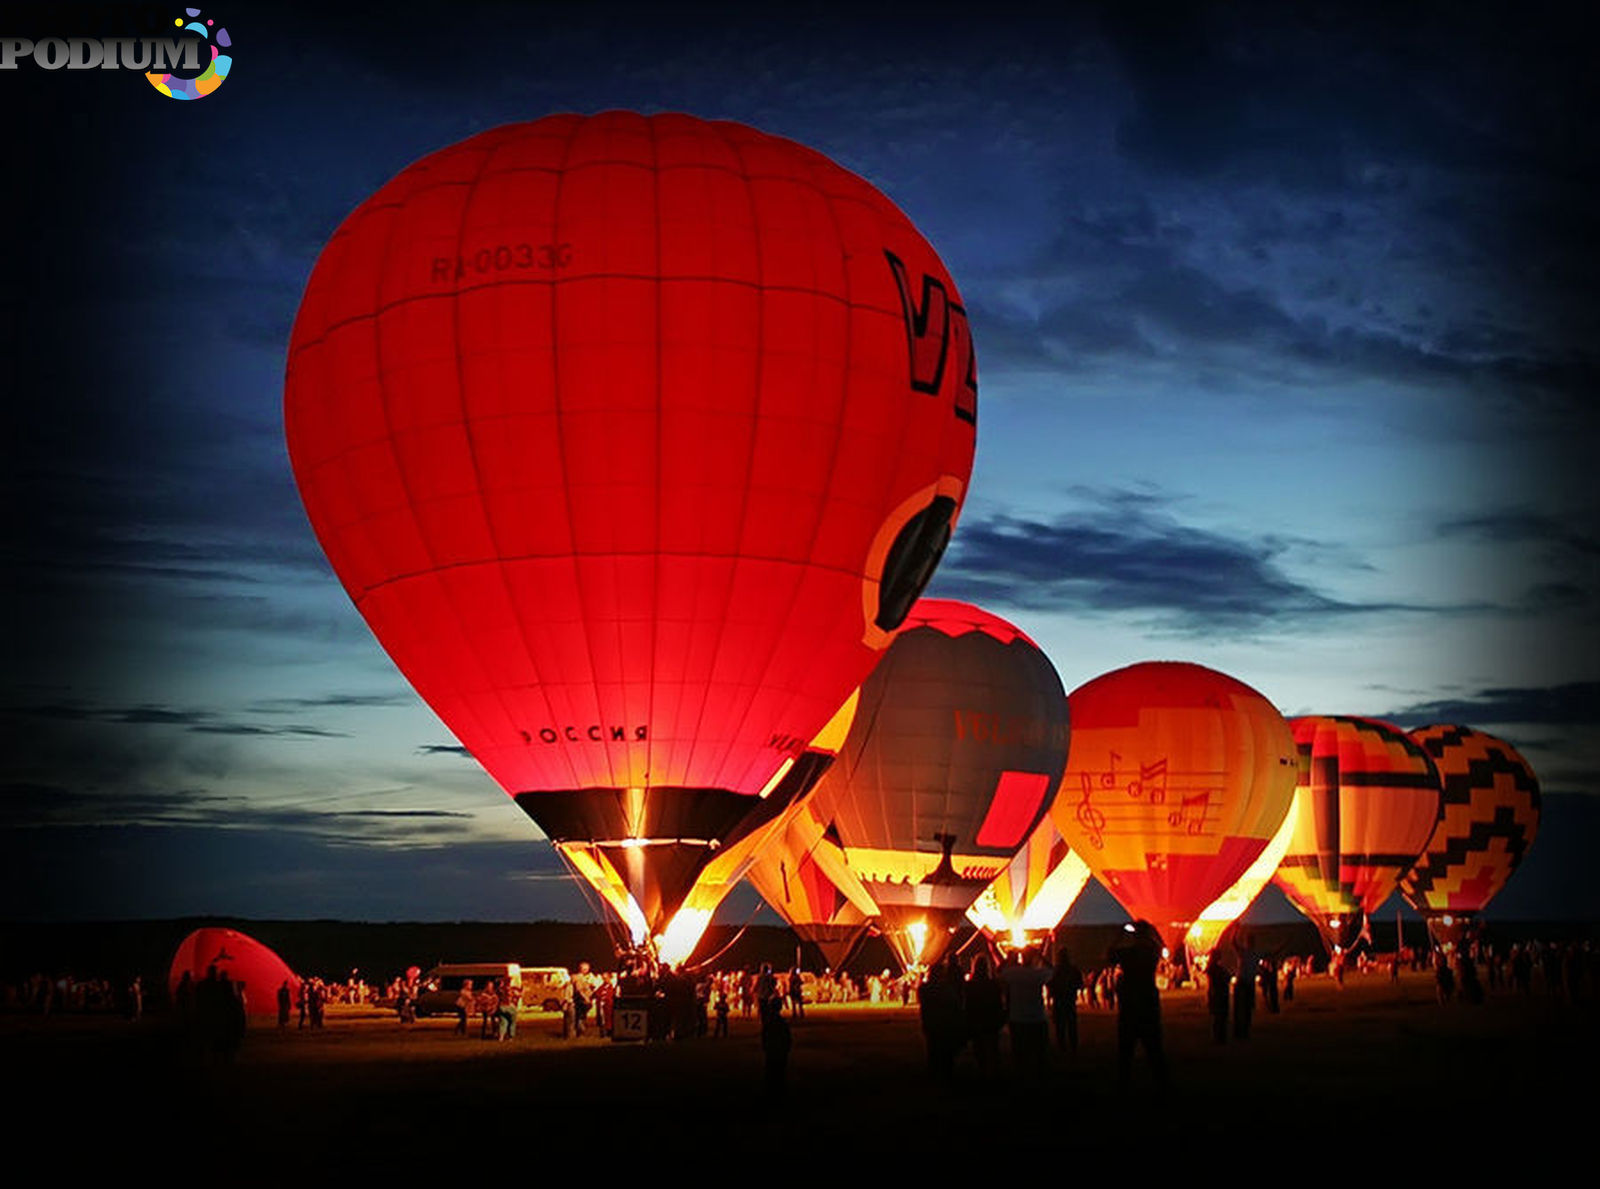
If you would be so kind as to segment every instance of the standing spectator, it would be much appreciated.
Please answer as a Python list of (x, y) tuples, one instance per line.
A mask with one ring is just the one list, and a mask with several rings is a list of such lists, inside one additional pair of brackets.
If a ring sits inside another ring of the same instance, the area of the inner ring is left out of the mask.
[(779, 998), (777, 979), (772, 970), (771, 962), (762, 964), (756, 986), (756, 998), (758, 1010), (764, 1010), (766, 1001)]
[(595, 1014), (596, 1028), (602, 1036), (612, 1035), (615, 1002), (617, 991), (617, 976), (613, 973), (609, 973), (598, 980), (595, 996)]
[[(975, 1060), (981, 1073), (987, 1074), (998, 1064), (999, 1034), (1005, 1022), (1004, 994), (1000, 983), (990, 975), (988, 956), (980, 954), (974, 961), (970, 978), (965, 987), (965, 1026), (973, 1047)], [(925, 1006), (927, 990), (925, 985), (923, 998)]]
[(1223, 1044), (1227, 1042), (1232, 972), (1223, 959), (1220, 948), (1214, 950), (1207, 963), (1206, 974), (1208, 982), (1207, 997), (1208, 1010), (1211, 1017), (1213, 1038), (1216, 1043)]
[(290, 986), (289, 980), (285, 978), (278, 989), (276, 995), (278, 1014), (278, 1025), (280, 1029), (287, 1027), (291, 1014), (294, 994)]
[(927, 1049), (929, 1070), (934, 1077), (948, 1082), (953, 1076), (955, 1059), (965, 1042), (966, 1022), (959, 971), (952, 956), (950, 963), (941, 962), (930, 969), (919, 995), (919, 1015)]
[(1048, 984), (1057, 1050), (1076, 1056), (1078, 1045), (1077, 998), (1083, 986), (1083, 973), (1073, 964), (1067, 951), (1063, 950), (1058, 952), (1053, 974)]
[(1233, 1027), (1235, 1039), (1247, 1039), (1252, 1025), (1255, 1003), (1257, 979), (1261, 961), (1259, 952), (1254, 948), (1252, 935), (1247, 931), (1240, 931), (1234, 943)]
[(1001, 969), (999, 979), (1005, 991), (1008, 1030), (1010, 1034), (1013, 1059), (1020, 1070), (1042, 1070), (1047, 1064), (1048, 1024), (1044, 1001), (1044, 990), (1055, 973), (1053, 968), (1043, 964), (1036, 949), (1030, 945), (1014, 955), (1014, 960)]
[(591, 970), (590, 963), (586, 961), (580, 961), (578, 970), (571, 978), (571, 992), (573, 1012), (573, 1034), (579, 1037), (583, 1034), (587, 1018), (596, 998), (598, 978)]
[(515, 1038), (521, 993), (520, 984), (512, 982), (509, 978), (502, 978), (499, 984), (497, 1033), (499, 1039), (508, 1041)]
[(797, 963), (791, 970), (788, 977), (788, 996), (791, 1007), (791, 1012), (795, 1019), (804, 1019), (804, 988), (801, 969)]
[(782, 1015), (781, 1000), (770, 998), (762, 1001), (761, 1016), (761, 1042), (764, 1058), (765, 1088), (770, 1099), (779, 1100), (784, 1098), (788, 1057), (792, 1046), (792, 1034), (789, 1023)]
[(1280, 1010), (1279, 995), (1278, 964), (1275, 956), (1267, 956), (1262, 959), (1258, 980), (1263, 996), (1266, 1009), (1269, 1014), (1278, 1014)]
[(473, 979), (463, 979), (462, 986), (454, 1002), (455, 1010), (457, 1014), (457, 1024), (454, 1034), (463, 1036), (467, 1035), (468, 1022), (474, 1006), (475, 998), (473, 987)]
[(1137, 1046), (1143, 1045), (1157, 1085), (1165, 1088), (1168, 1076), (1162, 1037), (1159, 992), (1154, 981), (1162, 947), (1159, 934), (1149, 922), (1141, 920), (1125, 927), (1125, 938), (1108, 952), (1108, 960), (1121, 971), (1116, 996), (1118, 1014), (1119, 1077), (1125, 1084), (1130, 1078), (1133, 1055)]
[(1442, 950), (1435, 957), (1435, 968), (1436, 990), (1438, 1000), (1441, 1005), (1448, 1004), (1454, 996), (1455, 988), (1455, 978), (1446, 954)]

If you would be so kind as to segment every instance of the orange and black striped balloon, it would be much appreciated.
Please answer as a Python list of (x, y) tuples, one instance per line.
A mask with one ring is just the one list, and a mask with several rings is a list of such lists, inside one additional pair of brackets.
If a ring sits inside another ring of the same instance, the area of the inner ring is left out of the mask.
[(1349, 945), (1358, 934), (1364, 917), (1382, 905), (1422, 850), (1440, 817), (1442, 808), (1438, 772), (1424, 749), (1398, 728), (1382, 721), (1346, 716), (1306, 716), (1290, 720), (1303, 771), (1296, 793), (1296, 828), (1274, 880), (1302, 912), (1317, 925), (1329, 947)]
[(1436, 764), (1442, 781), (1444, 812), (1427, 843), (1425, 851), (1400, 882), (1408, 903), (1428, 917), (1438, 914), (1478, 914), (1499, 891), (1522, 860), (1537, 831), (1541, 806), (1539, 782), (1530, 765), (1511, 745), (1491, 735), (1464, 726), (1437, 725), (1420, 728), (1409, 733)]

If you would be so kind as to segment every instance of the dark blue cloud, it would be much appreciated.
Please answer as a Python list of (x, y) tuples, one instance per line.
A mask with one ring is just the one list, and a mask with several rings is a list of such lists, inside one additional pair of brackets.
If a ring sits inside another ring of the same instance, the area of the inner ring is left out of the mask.
[(1470, 538), (1497, 545), (1528, 543), (1556, 546), (1583, 557), (1600, 557), (1600, 535), (1596, 535), (1595, 524), (1582, 523), (1527, 509), (1504, 509), (1498, 511), (1448, 520), (1440, 525), (1438, 531), (1441, 537)]
[(221, 716), (208, 710), (150, 705), (123, 707), (96, 706), (79, 703), (44, 703), (36, 705), (11, 706), (0, 711), (5, 716), (150, 726), (173, 726), (197, 733), (249, 736), (344, 738), (347, 734), (305, 724), (278, 724), (251, 722)]
[(1392, 712), (1390, 717), (1409, 726), (1439, 723), (1539, 724), (1544, 725), (1587, 725), (1600, 723), (1600, 681), (1586, 681), (1539, 687), (1508, 687), (1488, 688), (1467, 696), (1411, 704)]
[(1045, 521), (996, 514), (986, 520), (964, 519), (933, 581), (931, 593), (987, 604), (1051, 611), (1146, 612), (1165, 624), (1185, 629), (1260, 630), (1334, 615), (1367, 614), (1421, 609), (1397, 603), (1356, 603), (1335, 598), (1286, 573), (1281, 558), (1293, 543), (1277, 538), (1232, 534), (1185, 525), (1167, 512), (1164, 499), (1126, 490), (1085, 497), (1089, 506)]

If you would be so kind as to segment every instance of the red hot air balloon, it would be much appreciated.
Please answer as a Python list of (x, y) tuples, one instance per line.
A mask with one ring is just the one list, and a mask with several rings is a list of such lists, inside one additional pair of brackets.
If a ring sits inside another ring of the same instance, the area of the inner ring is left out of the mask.
[(209, 927), (193, 931), (179, 943), (169, 970), (169, 990), (175, 995), (185, 972), (197, 984), (206, 979), (212, 967), (235, 984), (243, 984), (247, 1012), (252, 1015), (275, 1015), (277, 1011), (277, 991), (286, 980), (293, 996), (298, 994), (300, 979), (273, 950), (250, 936), (232, 929)]
[(876, 905), (886, 939), (906, 967), (936, 963), (967, 910), (1035, 828), (1059, 785), (1068, 750), (1068, 712), (1059, 677), (1047, 656), (1014, 625), (974, 605), (926, 598), (916, 604), (882, 661), (861, 687), (859, 706), (838, 760), (821, 779), (812, 795), (815, 815), (838, 840), (848, 867)]
[(637, 934), (660, 934), (723, 841), (869, 670), (935, 567), (964, 498), (974, 448), (976, 377), (970, 334), (956, 287), (930, 246), (882, 193), (812, 150), (737, 124), (609, 111), (499, 127), (423, 158), (395, 177), (345, 219), (313, 269), (291, 338), (284, 403), (289, 453), (311, 525), (347, 591), (397, 666), (486, 770), (599, 886), (626, 889), (625, 914)]
[(1074, 738), (1066, 774), (1051, 813), (1063, 836), (1129, 914), (1154, 924), (1174, 953), (1200, 912), (1244, 873), (1280, 826), (1292, 801), (1296, 767), (1293, 740), (1285, 720), (1261, 693), (1234, 678), (1193, 663), (1148, 661), (1101, 675), (1070, 694)]

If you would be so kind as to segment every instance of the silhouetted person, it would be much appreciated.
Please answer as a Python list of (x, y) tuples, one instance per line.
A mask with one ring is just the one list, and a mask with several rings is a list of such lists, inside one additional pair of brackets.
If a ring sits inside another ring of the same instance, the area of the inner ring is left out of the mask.
[(765, 1003), (770, 999), (778, 998), (780, 994), (776, 975), (774, 974), (770, 963), (763, 963), (756, 983), (756, 996), (758, 1008), (764, 1008)]
[(1232, 972), (1217, 951), (1212, 954), (1206, 967), (1207, 987), (1207, 1005), (1211, 1019), (1213, 1039), (1217, 1043), (1225, 1045), (1228, 1033)]
[(1068, 953), (1062, 949), (1057, 955), (1053, 974), (1048, 985), (1051, 998), (1051, 1011), (1057, 1049), (1075, 1056), (1078, 1046), (1077, 998), (1084, 982), (1081, 970), (1073, 964)]
[(1279, 997), (1279, 969), (1276, 957), (1268, 957), (1263, 959), (1258, 980), (1262, 991), (1266, 1009), (1269, 1014), (1278, 1014), (1280, 1010)]
[(1135, 1047), (1143, 1045), (1157, 1085), (1165, 1087), (1168, 1074), (1162, 1039), (1159, 993), (1155, 982), (1162, 946), (1159, 934), (1149, 922), (1141, 920), (1127, 927), (1122, 941), (1110, 949), (1107, 959), (1121, 971), (1116, 990), (1118, 1019), (1119, 1075), (1123, 1084), (1129, 1081)]
[(1454, 996), (1455, 988), (1455, 978), (1446, 955), (1440, 951), (1435, 960), (1435, 969), (1436, 991), (1438, 1000), (1441, 1005), (1449, 1003)]
[(278, 1025), (280, 1029), (286, 1028), (292, 1012), (293, 994), (287, 977), (281, 984), (276, 993), (276, 999), (278, 1015)]
[(1470, 954), (1464, 948), (1458, 955), (1458, 970), (1459, 990), (1462, 1001), (1471, 1004), (1482, 1004), (1484, 996), (1483, 989), (1477, 973), (1476, 964)]
[(1045, 1011), (1044, 990), (1053, 976), (1053, 967), (1043, 964), (1036, 950), (1029, 946), (1014, 955), (1013, 960), (1001, 969), (998, 978), (1005, 990), (1008, 1030), (1010, 1034), (1013, 1059), (1019, 1069), (1042, 1070), (1047, 1064), (1048, 1038), (1048, 1018)]
[(770, 998), (762, 1001), (761, 1014), (761, 1043), (764, 1056), (764, 1078), (767, 1095), (775, 1101), (784, 1097), (787, 1065), (792, 1042), (791, 1027), (781, 1012), (781, 999)]
[(1233, 987), (1233, 1031), (1236, 1039), (1248, 1038), (1253, 1019), (1257, 976), (1260, 964), (1260, 955), (1253, 947), (1251, 934), (1243, 931), (1234, 943), (1235, 968), (1235, 979)]
[(988, 1073), (998, 1064), (999, 1034), (1005, 1020), (1005, 1005), (1001, 985), (991, 976), (988, 956), (980, 955), (975, 959), (969, 979), (965, 985), (965, 1028), (973, 1046), (974, 1056), (980, 1072)]
[(961, 984), (957, 969), (942, 961), (930, 969), (919, 993), (919, 1015), (927, 1049), (930, 1074), (942, 1080), (949, 1080), (953, 1075), (955, 1059), (966, 1039), (966, 1019)]

